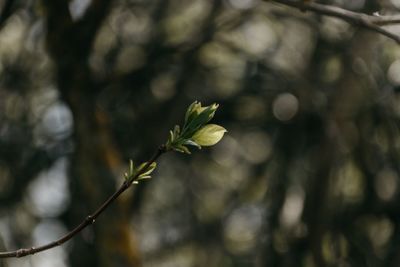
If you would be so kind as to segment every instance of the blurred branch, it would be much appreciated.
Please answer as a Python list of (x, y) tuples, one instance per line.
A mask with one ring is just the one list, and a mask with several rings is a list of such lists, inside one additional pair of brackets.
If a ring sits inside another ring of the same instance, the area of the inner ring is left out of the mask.
[(274, 2), (293, 7), (300, 9), (302, 11), (311, 11), (319, 14), (338, 18), (346, 21), (354, 25), (360, 26), (370, 30), (381, 34), (395, 41), (400, 45), (400, 36), (397, 35), (379, 26), (395, 24), (400, 23), (400, 16), (376, 16), (350, 11), (339, 7), (311, 2), (307, 1), (289, 0), (271, 0)]
[(118, 190), (111, 195), (96, 211), (89, 215), (77, 226), (72, 230), (60, 238), (54, 241), (44, 245), (38, 247), (24, 248), (13, 251), (4, 252), (0, 252), (0, 258), (22, 257), (33, 254), (53, 248), (59, 246), (64, 243), (71, 239), (85, 228), (90, 225), (94, 224), (95, 220), (106, 210), (108, 206), (112, 203), (138, 179), (149, 167), (153, 163), (164, 153), (167, 152), (165, 146), (160, 146), (153, 156), (135, 176), (131, 179), (125, 181)]

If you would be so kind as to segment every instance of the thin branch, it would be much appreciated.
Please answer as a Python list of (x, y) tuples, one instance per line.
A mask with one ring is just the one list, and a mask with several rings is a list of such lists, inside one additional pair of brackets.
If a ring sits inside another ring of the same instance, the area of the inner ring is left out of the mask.
[(33, 254), (53, 248), (58, 246), (68, 241), (88, 226), (94, 223), (101, 213), (105, 211), (107, 207), (125, 191), (129, 188), (134, 181), (136, 181), (143, 171), (146, 171), (150, 165), (158, 159), (163, 153), (167, 152), (165, 146), (160, 146), (152, 157), (141, 170), (131, 179), (124, 182), (119, 189), (115, 192), (96, 210), (91, 214), (86, 217), (81, 223), (72, 230), (60, 238), (54, 241), (44, 245), (38, 247), (24, 248), (13, 251), (0, 252), (0, 258), (22, 257)]
[(382, 16), (378, 14), (379, 15), (372, 15), (374, 16), (368, 15), (366, 15), (371, 22), (377, 25), (382, 26), (396, 24), (400, 23), (400, 15), (392, 15)]
[(374, 16), (362, 13), (355, 12), (344, 9), (339, 7), (316, 3), (314, 2), (307, 2), (299, 0), (271, 0), (274, 2), (282, 4), (288, 6), (295, 7), (303, 11), (311, 11), (323, 15), (339, 18), (348, 22), (352, 24), (360, 26), (365, 28), (379, 33), (395, 41), (400, 45), (400, 36), (397, 35), (379, 26), (394, 24), (400, 23), (400, 16)]

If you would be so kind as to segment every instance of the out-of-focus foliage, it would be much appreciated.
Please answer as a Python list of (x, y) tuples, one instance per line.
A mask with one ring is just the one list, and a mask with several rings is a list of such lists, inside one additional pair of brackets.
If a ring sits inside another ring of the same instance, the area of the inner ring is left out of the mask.
[[(399, 266), (400, 234), (399, 152), (400, 82), (400, 47), (390, 40), (342, 21), (257, 0), (115, 0), (103, 9), (97, 8), (103, 1), (78, 0), (66, 1), (32, 1), (12, 1), (7, 18), (0, 20), (0, 233), (2, 250), (42, 244), (55, 239), (81, 220), (124, 180), (122, 172), (129, 158), (142, 163), (168, 136), (168, 131), (173, 125), (182, 123), (185, 107), (197, 99), (206, 104), (217, 102), (221, 105), (215, 121), (230, 131), (217, 146), (187, 155), (170, 153), (161, 159), (153, 177), (122, 196), (120, 201), (98, 219), (93, 229), (88, 229), (68, 244), (30, 257), (4, 261), (5, 266), (126, 266), (130, 256), (139, 258), (143, 266), (179, 267), (288, 266)], [(323, 2), (361, 12), (398, 13), (399, 1), (332, 1)], [(123, 234), (113, 232), (112, 223), (127, 220)], [(51, 8), (52, 3), (66, 3), (68, 16)], [(8, 7), (9, 0), (2, 0), (0, 8)], [(119, 256), (105, 257), (104, 250)], [(395, 32), (400, 32), (399, 26), (389, 26)], [(76, 25), (68, 31), (64, 23)]]

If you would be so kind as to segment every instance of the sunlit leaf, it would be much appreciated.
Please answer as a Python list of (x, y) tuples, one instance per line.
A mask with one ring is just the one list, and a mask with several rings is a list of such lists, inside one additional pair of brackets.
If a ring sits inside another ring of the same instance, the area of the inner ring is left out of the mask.
[(197, 130), (208, 122), (213, 118), (218, 107), (218, 104), (215, 103), (209, 106), (202, 107), (201, 104), (202, 103), (194, 102), (189, 108), (185, 117), (185, 123), (184, 127), (185, 137), (189, 137)]
[(222, 138), (225, 132), (227, 132), (226, 129), (221, 126), (214, 124), (208, 124), (200, 129), (193, 135), (192, 140), (196, 143), (201, 146), (210, 146), (214, 145), (219, 142)]
[[(205, 126), (214, 116), (219, 105), (215, 103), (203, 107), (199, 101), (194, 101), (188, 108), (185, 115), (185, 122), (182, 128), (182, 130), (177, 124), (171, 132), (170, 130), (170, 135), (166, 143), (166, 150), (173, 150), (184, 153), (190, 154), (190, 151), (187, 146), (195, 146), (200, 149), (202, 145), (209, 146), (216, 144), (222, 137), (225, 129), (217, 125), (212, 125), (205, 127)], [(201, 142), (200, 144), (197, 140)]]

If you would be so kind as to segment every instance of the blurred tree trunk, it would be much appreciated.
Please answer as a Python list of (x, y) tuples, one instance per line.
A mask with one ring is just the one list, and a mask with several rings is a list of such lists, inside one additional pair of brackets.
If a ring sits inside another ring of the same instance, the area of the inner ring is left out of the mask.
[[(374, 35), (369, 32), (362, 31), (357, 33), (348, 50), (348, 56), (345, 60), (343, 75), (335, 88), (330, 100), (330, 109), (326, 114), (324, 130), (324, 136), (318, 146), (315, 162), (315, 175), (308, 182), (303, 218), (308, 226), (309, 232), (308, 236), (309, 248), (313, 256), (314, 261), (317, 266), (329, 266), (337, 262), (329, 262), (323, 250), (324, 244), (331, 233), (337, 234), (336, 229), (341, 228), (335, 224), (335, 216), (341, 208), (339, 204), (332, 202), (336, 189), (334, 188), (338, 178), (334, 175), (339, 165), (343, 164), (343, 159), (353, 159), (358, 157), (356, 147), (360, 145), (357, 139), (362, 129), (357, 127), (358, 116), (374, 107), (375, 82), (377, 74), (374, 71), (373, 66), (376, 54), (370, 52), (378, 49), (378, 44), (370, 37)], [(341, 205), (360, 205), (371, 197), (360, 199), (358, 204), (346, 202), (343, 197)], [(362, 182), (368, 190), (370, 182), (363, 178)], [(338, 260), (342, 255), (334, 255)], [(370, 192), (364, 192), (367, 196)], [(352, 224), (350, 219), (348, 225)]]
[[(45, 2), (47, 14), (47, 48), (55, 63), (58, 87), (62, 98), (69, 106), (73, 114), (74, 126), (75, 149), (71, 164), (71, 177), (72, 199), (70, 222), (70, 228), (77, 224), (98, 207), (116, 188), (114, 175), (122, 163), (120, 154), (113, 142), (106, 115), (96, 110), (96, 100), (100, 87), (94, 83), (88, 63), (92, 45), (98, 29), (107, 15), (112, 1), (93, 1), (86, 11), (84, 17), (77, 21), (73, 21), (69, 12), (68, 1), (57, 1), (49, 0)], [(100, 218), (100, 222), (94, 224), (94, 234), (90, 234), (91, 228), (85, 230), (75, 241), (71, 257), (71, 266), (89, 266), (96, 262), (96, 266), (139, 266), (138, 254), (134, 244), (130, 228), (128, 209), (120, 199), (107, 211)], [(86, 244), (93, 241), (93, 246)]]
[[(76, 219), (85, 217), (85, 215), (97, 208), (101, 202), (105, 200), (115, 189), (115, 183), (114, 174), (121, 165), (120, 155), (113, 144), (105, 115), (100, 112), (95, 110), (95, 105), (92, 100), (78, 94), (70, 97), (71, 108), (74, 112), (76, 149), (72, 163), (72, 176), (74, 187), (79, 193), (72, 208), (78, 211), (74, 217)], [(95, 258), (100, 259), (98, 266), (139, 266), (137, 250), (134, 245), (130, 229), (129, 214), (127, 209), (124, 205), (123, 201), (117, 201), (113, 207), (104, 213), (100, 218), (100, 222), (94, 224), (94, 241), (96, 252)], [(71, 257), (77, 261), (73, 266), (77, 266), (82, 256), (77, 254), (76, 256)], [(90, 208), (82, 209), (82, 206)]]

